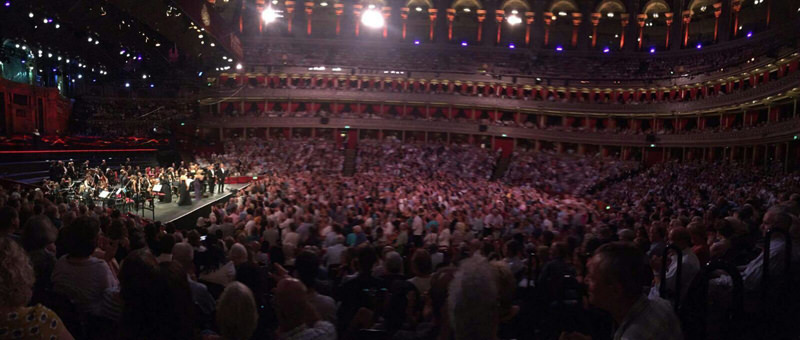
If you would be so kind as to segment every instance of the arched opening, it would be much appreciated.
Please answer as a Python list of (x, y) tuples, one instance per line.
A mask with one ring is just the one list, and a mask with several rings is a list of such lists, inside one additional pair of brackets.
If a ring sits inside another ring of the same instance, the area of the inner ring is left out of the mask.
[(571, 0), (554, 0), (548, 8), (549, 10), (545, 15), (544, 19), (545, 23), (546, 47), (557, 47), (568, 48), (571, 42), (573, 33), (573, 13), (580, 13), (579, 7), (575, 1)]
[[(715, 25), (716, 19), (714, 14), (715, 10), (714, 6), (715, 0), (692, 0), (687, 8), (690, 12), (691, 20), (688, 27), (689, 31), (686, 47), (688, 48), (712, 44), (714, 40)], [(684, 31), (688, 28), (684, 26)]]
[(642, 12), (645, 16), (645, 24), (643, 30), (642, 47), (644, 50), (665, 48), (668, 46), (669, 25), (666, 23), (670, 20), (671, 24), (676, 24), (672, 15), (669, 4), (663, 0), (650, 0), (645, 5)]
[(406, 22), (406, 40), (412, 41), (425, 41), (429, 40), (430, 32), (430, 22), (429, 9), (433, 8), (433, 3), (429, 0), (410, 0), (405, 4), (408, 11)]
[(314, 6), (312, 10), (311, 18), (312, 32), (311, 36), (317, 38), (332, 38), (336, 36), (337, 17), (336, 12), (339, 2), (334, 0), (314, 0)]
[[(597, 37), (591, 37), (596, 41), (595, 48), (603, 50), (607, 47), (611, 50), (619, 49), (624, 29), (622, 25), (622, 18), (628, 16), (625, 5), (619, 0), (604, 0), (596, 7), (595, 12), (594, 20), (597, 24)], [(628, 25), (632, 24), (628, 17)], [(633, 37), (628, 37), (629, 40)]]
[(519, 46), (526, 44), (526, 40), (529, 40), (530, 33), (530, 28), (528, 27), (526, 13), (530, 12), (530, 6), (526, 0), (505, 0), (500, 8), (503, 12), (504, 18), (502, 23), (500, 23), (501, 35), (500, 45)]
[[(474, 43), (480, 40), (486, 39), (487, 32), (483, 32), (481, 25), (481, 21), (487, 20), (485, 12), (481, 3), (477, 0), (458, 0), (453, 3), (451, 8), (455, 10), (453, 21), (453, 41), (457, 43)], [(479, 28), (481, 37), (479, 39)]]

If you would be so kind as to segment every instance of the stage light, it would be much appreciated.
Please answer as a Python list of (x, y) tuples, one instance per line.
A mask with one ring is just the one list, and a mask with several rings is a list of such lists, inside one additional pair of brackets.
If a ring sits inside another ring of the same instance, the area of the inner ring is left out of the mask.
[(699, 42), (696, 46), (697, 49), (701, 49), (702, 48), (702, 44), (700, 43)]
[(99, 45), (100, 41), (99, 43), (99, 40), (95, 40), (95, 45)]
[(31, 12), (29, 12), (28, 16), (30, 17), (28, 18), (33, 18), (34, 16), (35, 15)]
[(127, 81), (124, 85), (124, 87), (129, 88), (130, 87), (130, 83), (128, 82)]
[(501, 137), (507, 137), (507, 134), (501, 134)]
[(610, 13), (607, 13), (607, 17), (610, 18), (612, 18), (616, 15), (612, 12), (608, 12)]
[(468, 46), (468, 43), (466, 41), (462, 41), (461, 44), (461, 46)]
[(653, 54), (655, 54), (656, 50), (656, 49), (655, 47), (651, 47), (650, 49), (650, 53)]
[(604, 46), (603, 53), (608, 53), (610, 52), (610, 48), (606, 46), (605, 48)]
[(361, 19), (361, 23), (365, 26), (371, 28), (382, 28), (385, 24), (385, 20), (381, 12), (377, 10), (373, 9), (369, 9), (363, 13)]
[(82, 79), (83, 75), (82, 77), (82, 74), (78, 74), (77, 77), (78, 79)]
[(58, 29), (60, 28), (60, 24), (56, 23), (58, 24), (55, 24), (55, 28)]
[(614, 38), (619, 38), (619, 36), (620, 35), (616, 34), (615, 33)]
[(561, 45), (557, 45), (559, 46), (556, 46), (556, 51), (559, 52), (563, 51), (563, 47)]
[(347, 125), (343, 128), (348, 129), (350, 129), (350, 127), (351, 126)]
[(471, 11), (471, 9), (469, 8), (465, 8), (462, 10), (466, 13), (472, 12)]
[(513, 14), (517, 14), (520, 13), (516, 10), (512, 10), (511, 13)]
[(147, 79), (148, 76), (145, 74), (143, 74), (142, 77), (142, 79)]
[(610, 210), (611, 208), (612, 207), (607, 205), (605, 208), (606, 210)]
[(263, 12), (262, 10), (261, 16), (262, 20), (267, 24), (269, 24), (276, 21), (281, 15), (275, 10), (270, 6), (268, 6)]
[(748, 32), (746, 36), (748, 38), (752, 37), (753, 33), (752, 31), (750, 32)]
[(520, 24), (522, 21), (520, 17), (516, 15), (511, 15), (506, 19), (509, 24), (513, 26), (514, 25)]
[(798, 140), (798, 135), (794, 135), (793, 138), (794, 140)]
[(49, 53), (47, 54), (48, 58), (52, 58), (52, 53)]
[(154, 84), (150, 84), (150, 88), (154, 88)]
[(420, 40), (414, 40), (414, 45), (420, 45)]
[(215, 47), (215, 43), (211, 42), (213, 43), (210, 43), (210, 45), (211, 47)]
[(328, 4), (327, 2), (321, 2), (320, 5), (321, 7), (325, 7), (329, 5)]
[(650, 147), (653, 148), (657, 145), (654, 144), (650, 144)]
[(54, 68), (53, 67), (52, 72), (57, 72), (57, 70), (58, 69)]
[(44, 20), (43, 18), (43, 23), (46, 24), (48, 23), (48, 19), (46, 17)]
[(236, 66), (236, 70), (241, 70), (243, 67), (244, 66), (240, 63), (237, 63)]
[(27, 50), (27, 46), (24, 45), (20, 48), (23, 50)]
[(197, 38), (202, 39), (203, 37), (203, 35), (201, 34), (197, 36), (199, 37)]
[(59, 55), (57, 58), (58, 61), (61, 61), (62, 59), (61, 55), (60, 57)]
[(140, 55), (139, 54), (136, 58), (136, 59), (141, 61), (142, 60), (142, 56)]
[(559, 14), (557, 15), (562, 16), (567, 16), (567, 13), (563, 11), (561, 11), (557, 13)]
[(511, 43), (507, 46), (511, 49), (515, 49), (515, 44)]
[(659, 13), (654, 13), (653, 12), (652, 17), (655, 19), (659, 18)]
[(155, 45), (155, 47), (159, 47), (162, 45), (158, 42), (156, 42)]
[(6, 6), (4, 7), (9, 7), (11, 6), (11, 2), (10, 1), (6, 1), (4, 5)]
[(422, 12), (423, 9), (421, 7), (417, 7), (414, 9), (418, 12)]
[(15, 48), (20, 48), (20, 45), (19, 44), (15, 44)]

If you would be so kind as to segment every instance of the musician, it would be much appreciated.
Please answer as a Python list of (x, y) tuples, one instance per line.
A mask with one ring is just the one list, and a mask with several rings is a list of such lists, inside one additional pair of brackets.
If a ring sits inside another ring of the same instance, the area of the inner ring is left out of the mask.
[(172, 192), (171, 177), (168, 172), (163, 169), (162, 168), (158, 178), (159, 183), (161, 186), (159, 201), (163, 203), (171, 203)]
[(203, 171), (202, 169), (197, 169), (194, 176), (194, 180), (193, 184), (195, 197), (195, 200), (200, 200), (202, 197), (202, 190), (204, 186), (203, 183), (204, 178)]
[(178, 206), (192, 205), (191, 196), (189, 192), (189, 187), (191, 180), (184, 172), (179, 178), (178, 185), (180, 196), (179, 194), (179, 199)]
[(78, 173), (76, 170), (73, 162), (68, 162), (67, 166), (66, 167), (66, 172), (65, 176), (68, 177), (73, 180), (78, 179)]
[(228, 171), (225, 167), (225, 163), (219, 163), (217, 172), (218, 184), (218, 192), (220, 193), (224, 192), (225, 182), (226, 178), (228, 175)]
[(206, 170), (207, 176), (206, 176), (208, 188), (209, 195), (213, 195), (216, 188), (215, 181), (217, 176), (213, 165), (209, 165)]

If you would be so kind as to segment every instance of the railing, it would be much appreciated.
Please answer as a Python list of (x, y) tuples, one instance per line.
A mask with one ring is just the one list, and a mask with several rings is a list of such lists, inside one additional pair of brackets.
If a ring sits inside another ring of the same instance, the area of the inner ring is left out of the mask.
[[(258, 118), (242, 117), (240, 118), (206, 118), (200, 120), (199, 126), (207, 128), (267, 128), (271, 127), (282, 128), (346, 128), (372, 130), (384, 130), (436, 132), (454, 134), (506, 136), (512, 138), (595, 145), (611, 145), (637, 147), (644, 147), (651, 144), (645, 140), (645, 135), (632, 135), (590, 132), (576, 132), (534, 129), (530, 128), (497, 126), (488, 125), (486, 131), (480, 131), (478, 122), (435, 121), (425, 120), (407, 120), (352, 118), (330, 118), (327, 124), (323, 124), (318, 117), (302, 118), (274, 117)], [(657, 143), (659, 147), (696, 147), (749, 145), (790, 141), (794, 135), (800, 134), (800, 120), (774, 123), (768, 126), (740, 131), (678, 135), (659, 135)]]
[(780, 79), (768, 82), (751, 89), (731, 94), (696, 100), (690, 102), (627, 104), (602, 104), (538, 101), (497, 97), (466, 96), (451, 94), (410, 93), (325, 89), (301, 89), (241, 88), (234, 91), (226, 90), (209, 91), (206, 96), (212, 98), (224, 98), (235, 101), (242, 100), (256, 100), (273, 99), (299, 101), (334, 101), (387, 102), (405, 102), (417, 105), (431, 104), (497, 108), (503, 110), (521, 110), (548, 113), (576, 113), (592, 115), (623, 114), (636, 114), (660, 116), (723, 108), (747, 103), (791, 90), (800, 84), (800, 72), (796, 72)]

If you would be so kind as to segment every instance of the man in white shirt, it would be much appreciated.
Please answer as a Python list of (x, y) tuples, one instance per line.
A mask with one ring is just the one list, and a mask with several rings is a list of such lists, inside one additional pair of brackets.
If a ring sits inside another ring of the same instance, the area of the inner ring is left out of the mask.
[[(697, 257), (691, 249), (691, 237), (685, 227), (675, 227), (670, 232), (668, 237), (671, 243), (680, 248), (682, 253), (680, 285), (681, 291), (680, 298), (682, 302), (695, 275), (700, 271), (700, 263)], [(659, 290), (662, 285), (666, 285), (667, 296), (662, 296), (662, 298), (675, 297), (675, 292), (677, 273), (677, 255), (673, 253), (670, 256), (665, 278), (665, 282), (660, 282), (660, 272), (662, 261), (660, 257), (656, 257), (651, 264), (656, 272), (653, 274), (657, 279), (657, 283), (651, 288), (650, 297), (659, 296)]]

